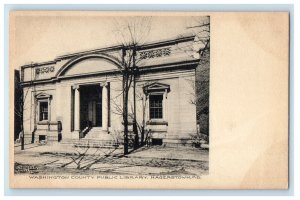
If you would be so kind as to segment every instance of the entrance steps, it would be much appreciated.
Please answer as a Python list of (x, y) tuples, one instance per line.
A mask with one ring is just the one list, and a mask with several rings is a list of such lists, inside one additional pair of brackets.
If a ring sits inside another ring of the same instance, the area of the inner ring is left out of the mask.
[(81, 139), (63, 139), (60, 143), (60, 144), (67, 145), (71, 145), (75, 147), (92, 148), (118, 148), (121, 144), (117, 142), (110, 140), (91, 139), (89, 139), (83, 138)]
[(107, 131), (103, 131), (101, 127), (94, 127), (90, 129), (90, 130), (85, 136), (84, 138), (78, 139), (64, 139), (60, 142), (63, 144), (68, 144), (72, 145), (76, 147), (81, 147), (100, 148), (117, 148), (120, 144), (113, 136), (113, 135), (108, 133)]
[(109, 140), (113, 140), (114, 138), (106, 131), (102, 130), (102, 128), (100, 127), (93, 127), (93, 129), (92, 127), (86, 135), (85, 135), (84, 139), (94, 139)]
[(111, 140), (103, 140), (87, 139), (83, 138), (78, 141), (72, 144), (76, 147), (83, 147), (88, 148), (86, 147), (93, 148), (116, 148), (120, 146), (121, 145)]

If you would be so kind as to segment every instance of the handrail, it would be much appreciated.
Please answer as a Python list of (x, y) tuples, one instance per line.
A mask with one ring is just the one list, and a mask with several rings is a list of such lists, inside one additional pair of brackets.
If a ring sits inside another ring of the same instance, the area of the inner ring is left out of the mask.
[(89, 132), (92, 127), (90, 126), (85, 127), (82, 131), (79, 132), (79, 137), (81, 138), (85, 137), (85, 135)]

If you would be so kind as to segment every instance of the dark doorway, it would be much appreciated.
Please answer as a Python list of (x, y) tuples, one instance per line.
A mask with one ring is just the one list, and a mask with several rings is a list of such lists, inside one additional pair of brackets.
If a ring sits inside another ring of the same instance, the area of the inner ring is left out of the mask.
[(81, 130), (88, 126), (96, 127), (100, 127), (102, 124), (102, 94), (100, 85), (87, 85), (85, 86), (81, 86), (80, 89), (80, 112)]

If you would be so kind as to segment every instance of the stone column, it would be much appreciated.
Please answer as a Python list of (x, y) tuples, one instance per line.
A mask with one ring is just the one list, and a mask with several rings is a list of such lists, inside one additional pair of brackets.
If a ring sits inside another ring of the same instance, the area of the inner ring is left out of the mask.
[(108, 94), (107, 83), (106, 83), (102, 85), (102, 130), (107, 131), (108, 131)]
[(56, 85), (56, 108), (57, 108), (55, 112), (56, 112), (56, 118), (53, 119), (53, 121), (61, 121), (62, 115), (62, 111), (63, 113), (62, 109), (58, 109), (61, 108), (62, 104), (61, 106), (61, 86), (57, 84)]
[(75, 131), (80, 131), (80, 96), (79, 85), (76, 85), (73, 87), (75, 91), (74, 100), (74, 128)]

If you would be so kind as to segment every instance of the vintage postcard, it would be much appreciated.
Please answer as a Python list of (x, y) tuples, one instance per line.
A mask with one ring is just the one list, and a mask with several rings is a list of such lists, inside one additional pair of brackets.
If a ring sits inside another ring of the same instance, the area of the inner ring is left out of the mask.
[(100, 188), (165, 189), (288, 189), (288, 84), (289, 62), (289, 13), (280, 12), (256, 13), (152, 12), (41, 11), (11, 11), (9, 21), (10, 115), (10, 188)]

